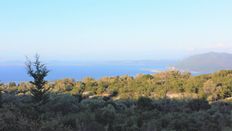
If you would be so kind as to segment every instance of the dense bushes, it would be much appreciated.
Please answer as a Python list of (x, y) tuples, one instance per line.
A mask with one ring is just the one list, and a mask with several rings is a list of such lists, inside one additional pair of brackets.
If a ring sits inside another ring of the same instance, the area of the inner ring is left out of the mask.
[(192, 76), (188, 73), (184, 73), (177, 71), (168, 71), (152, 75), (139, 75), (135, 77), (126, 76), (114, 77), (107, 77), (97, 80), (91, 78), (87, 78), (82, 81), (77, 81), (70, 79), (59, 80), (50, 82), (43, 86), (46, 91), (46, 102), (39, 105), (35, 103), (32, 91), (35, 87), (29, 83), (12, 83), (0, 85), (0, 90), (2, 90), (2, 97), (0, 97), (0, 105), (3, 104), (0, 108), (0, 130), (6, 131), (51, 131), (55, 130), (60, 131), (122, 131), (203, 131), (207, 130), (214, 131), (232, 131), (232, 106), (231, 102), (232, 90), (232, 71), (222, 71), (212, 74), (197, 76)]
[[(169, 71), (151, 75), (139, 75), (135, 77), (126, 76), (114, 77), (107, 77), (97, 80), (92, 79), (94, 78), (87, 78), (81, 81), (76, 81), (72, 79), (67, 79), (52, 81), (46, 84), (44, 90), (49, 89), (49, 92), (56, 93), (60, 93), (69, 94), (80, 97), (80, 96), (87, 97), (95, 97), (99, 96), (112, 97), (116, 99), (137, 99), (143, 96), (148, 97), (153, 99), (168, 98), (182, 99), (185, 98), (194, 98), (205, 99), (211, 102), (221, 100), (232, 97), (232, 71), (222, 71), (212, 74), (196, 76), (192, 76), (188, 73), (182, 73), (178, 71)], [(9, 93), (19, 95), (31, 95), (31, 89), (35, 88), (29, 83), (19, 83), (18, 85), (14, 83), (0, 85), (0, 87), (5, 93)]]
[(105, 101), (101, 98), (85, 99), (79, 103), (74, 96), (63, 94), (50, 94), (49, 102), (40, 106), (38, 110), (33, 107), (33, 101), (25, 100), (27, 96), (15, 96), (3, 95), (3, 97), (17, 97), (14, 99), (3, 98), (8, 102), (4, 102), (2, 108), (0, 108), (0, 130), (15, 131), (13, 130), (22, 131), (26, 130), (29, 131), (53, 131), (51, 130), (90, 131), (94, 130), (97, 131), (152, 131), (170, 130), (183, 131), (203, 131), (207, 130), (214, 131), (228, 131), (232, 129), (232, 111), (231, 113), (232, 104), (223, 102), (208, 104), (208, 102), (203, 100), (170, 100), (166, 99), (154, 100), (144, 97), (142, 97), (137, 100), (113, 100)]
[(152, 100), (148, 98), (144, 97), (140, 97), (138, 100), (137, 104), (138, 108), (143, 109), (151, 109), (152, 107)]
[[(50, 82), (45, 85), (45, 89), (49, 89), (49, 92), (70, 94), (74, 96), (80, 96), (81, 94), (85, 97), (96, 97), (98, 96), (113, 97), (116, 99), (137, 99), (142, 96), (156, 99), (163, 98), (175, 98), (179, 99), (186, 98), (197, 98), (206, 99), (211, 102), (212, 102), (232, 97), (232, 73), (229, 71), (222, 71), (212, 74), (197, 76), (192, 76), (189, 74), (176, 71), (167, 71), (169, 72), (160, 73), (152, 75), (139, 75), (135, 77), (126, 76), (114, 77), (107, 77), (97, 80), (91, 78), (87, 78), (82, 81), (76, 81), (72, 79), (67, 79)], [(28, 83), (21, 83), (17, 84), (8, 84), (0, 85), (0, 88), (6, 93), (10, 93), (18, 95), (31, 95), (31, 89), (33, 89), (32, 85)]]
[(188, 73), (184, 73), (177, 71), (169, 71), (151, 75), (139, 75), (135, 77), (126, 76), (114, 77), (107, 77), (97, 80), (92, 79), (94, 78), (87, 78), (82, 81), (75, 81), (71, 79), (58, 80), (53, 84), (47, 84), (51, 87), (51, 91), (65, 93), (74, 95), (75, 94), (83, 94), (88, 97), (101, 96), (113, 96), (118, 99), (137, 99), (143, 96), (156, 99), (165, 98), (175, 98), (179, 99), (188, 98), (195, 98), (206, 99), (211, 102), (217, 101), (223, 99), (228, 98), (232, 96), (232, 71), (222, 71), (212, 74), (197, 76), (192, 76)]

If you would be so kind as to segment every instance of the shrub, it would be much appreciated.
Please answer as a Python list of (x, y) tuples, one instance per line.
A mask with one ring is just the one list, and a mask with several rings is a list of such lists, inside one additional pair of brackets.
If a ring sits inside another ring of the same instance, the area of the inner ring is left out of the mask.
[(190, 100), (190, 101), (187, 106), (189, 108), (193, 111), (206, 110), (210, 108), (210, 106), (208, 102), (208, 101), (200, 99), (193, 99), (195, 100)]
[(150, 98), (144, 97), (140, 97), (137, 102), (137, 105), (139, 109), (151, 109), (153, 107), (152, 104), (152, 100)]

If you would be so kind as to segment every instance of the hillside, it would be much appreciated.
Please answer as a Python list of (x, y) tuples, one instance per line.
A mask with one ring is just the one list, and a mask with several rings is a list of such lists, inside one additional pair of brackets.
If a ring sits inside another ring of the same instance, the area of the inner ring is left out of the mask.
[(226, 53), (221, 53), (212, 52), (208, 53), (191, 56), (179, 62), (175, 65), (175, 67), (181, 70), (185, 70), (195, 72), (203, 73), (207, 73), (216, 71), (221, 70), (228, 70), (232, 69), (232, 54)]
[(51, 131), (55, 130), (62, 131), (125, 131), (180, 131), (232, 131), (232, 106), (231, 102), (232, 90), (232, 71), (221, 71), (211, 74), (196, 76), (192, 76), (188, 73), (176, 71), (167, 71), (151, 75), (138, 75), (134, 77), (127, 76), (107, 77), (97, 80), (90, 78), (83, 79), (82, 81), (76, 81), (72, 79), (65, 79), (47, 83), (44, 89), (49, 89), (43, 99), (47, 99), (43, 103), (35, 101), (33, 93), (35, 88), (28, 82), (16, 84), (16, 83), (1, 84), (0, 89), (2, 93), (0, 91), (0, 131)]

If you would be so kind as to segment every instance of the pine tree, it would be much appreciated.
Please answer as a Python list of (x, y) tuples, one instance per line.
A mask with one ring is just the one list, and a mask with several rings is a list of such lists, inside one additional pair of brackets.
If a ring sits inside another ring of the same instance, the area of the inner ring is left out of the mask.
[(45, 88), (45, 83), (46, 85), (47, 81), (45, 81), (45, 77), (48, 75), (49, 71), (46, 66), (46, 65), (40, 62), (40, 58), (38, 54), (36, 54), (35, 57), (35, 61), (32, 61), (28, 59), (26, 63), (27, 71), (28, 75), (33, 78), (33, 81), (30, 81), (31, 84), (34, 85), (34, 89), (33, 87), (30, 92), (31, 92), (32, 96), (34, 101), (39, 103), (43, 103), (47, 102), (48, 98), (48, 93), (47, 95), (48, 89)]

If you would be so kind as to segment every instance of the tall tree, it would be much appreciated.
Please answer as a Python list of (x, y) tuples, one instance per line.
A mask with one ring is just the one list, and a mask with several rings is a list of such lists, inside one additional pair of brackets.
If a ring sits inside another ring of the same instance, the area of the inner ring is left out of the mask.
[(41, 103), (41, 104), (46, 102), (48, 99), (48, 93), (47, 95), (48, 89), (45, 88), (45, 84), (48, 82), (45, 79), (46, 76), (48, 75), (49, 71), (46, 66), (45, 64), (41, 63), (40, 58), (38, 54), (36, 54), (35, 57), (35, 61), (30, 61), (32, 60), (27, 59), (26, 66), (28, 75), (33, 78), (33, 79), (34, 80), (29, 82), (35, 86), (30, 91), (32, 95), (32, 96), (35, 101), (36, 102)]

